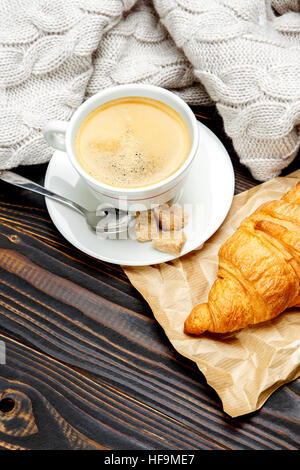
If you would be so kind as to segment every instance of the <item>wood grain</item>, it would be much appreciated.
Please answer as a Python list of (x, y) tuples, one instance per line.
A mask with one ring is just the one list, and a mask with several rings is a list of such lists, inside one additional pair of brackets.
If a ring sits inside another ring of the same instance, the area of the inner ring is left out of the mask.
[[(120, 267), (96, 260), (80, 252), (63, 239), (51, 222), (41, 197), (0, 183), (0, 339), (6, 346), (6, 364), (0, 364), (0, 449), (165, 449), (184, 450), (299, 449), (300, 381), (295, 381), (278, 389), (258, 412), (239, 418), (232, 419), (223, 413), (219, 399), (194, 364), (181, 356), (173, 349), (145, 301), (130, 283)], [(230, 143), (222, 133), (222, 124), (212, 110), (195, 109), (196, 113), (206, 113), (203, 122), (221, 136), (233, 159), (236, 176), (236, 193), (258, 184), (237, 161)], [(19, 172), (42, 184), (46, 165), (18, 168)]]

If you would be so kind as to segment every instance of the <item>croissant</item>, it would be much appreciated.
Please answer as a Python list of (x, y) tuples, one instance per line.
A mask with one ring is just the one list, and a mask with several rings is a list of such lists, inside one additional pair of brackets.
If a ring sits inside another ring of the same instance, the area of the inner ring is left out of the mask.
[(185, 333), (200, 335), (206, 331), (217, 333), (225, 333), (235, 331), (251, 325), (266, 321), (276, 317), (289, 307), (300, 306), (300, 180), (295, 188), (286, 193), (281, 199), (268, 202), (263, 204), (251, 215), (243, 220), (239, 227), (231, 237), (222, 245), (219, 251), (219, 265), (216, 279), (210, 290), (207, 303), (203, 303), (194, 307), (185, 322), (184, 327)]

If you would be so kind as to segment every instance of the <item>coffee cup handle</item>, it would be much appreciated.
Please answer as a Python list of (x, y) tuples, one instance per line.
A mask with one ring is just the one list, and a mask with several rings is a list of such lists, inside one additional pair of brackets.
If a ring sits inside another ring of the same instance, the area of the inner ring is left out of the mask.
[(68, 121), (62, 121), (54, 120), (48, 122), (43, 129), (43, 133), (48, 143), (57, 150), (66, 151), (65, 136), (68, 125)]

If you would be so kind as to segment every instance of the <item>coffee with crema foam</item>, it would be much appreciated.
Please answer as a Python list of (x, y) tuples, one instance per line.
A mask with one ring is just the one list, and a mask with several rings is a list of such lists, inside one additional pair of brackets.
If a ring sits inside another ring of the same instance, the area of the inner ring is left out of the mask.
[(189, 130), (183, 118), (172, 108), (166, 104), (151, 98), (139, 97), (127, 97), (110, 101), (97, 108), (84, 119), (79, 127), (75, 140), (75, 152), (79, 163), (86, 172), (97, 180), (110, 186), (126, 188), (135, 188), (152, 185), (166, 179), (179, 169), (186, 159), (189, 153), (191, 145)]

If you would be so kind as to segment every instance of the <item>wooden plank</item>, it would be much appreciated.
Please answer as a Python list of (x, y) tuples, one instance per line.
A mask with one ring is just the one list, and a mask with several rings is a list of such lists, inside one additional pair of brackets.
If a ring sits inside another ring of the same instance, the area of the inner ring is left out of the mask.
[[(240, 418), (232, 419), (223, 413), (219, 399), (194, 364), (181, 356), (173, 349), (145, 301), (130, 283), (120, 267), (98, 261), (80, 252), (63, 239), (51, 222), (41, 197), (0, 183), (0, 340), (6, 345), (6, 364), (0, 365), (0, 448), (13, 449), (177, 449), (299, 449), (299, 408), (300, 380), (295, 381), (276, 391), (260, 411)], [(258, 184), (233, 158), (236, 174), (236, 192)], [(19, 171), (42, 184), (46, 165), (20, 169)], [(210, 123), (212, 129), (220, 133), (220, 122), (214, 117)], [(213, 114), (207, 113), (205, 124)]]
[[(119, 414), (127, 402), (139, 403), (143, 410), (144, 421), (153, 420), (156, 415), (162, 415), (169, 421), (165, 426), (157, 425), (161, 433), (159, 439), (150, 441), (148, 448), (161, 449), (160, 439), (167, 448), (178, 448), (182, 445), (191, 448), (261, 448), (265, 449), (295, 448), (297, 444), (297, 424), (292, 416), (280, 416), (266, 405), (263, 414), (248, 420), (232, 420), (224, 416), (218, 398), (206, 385), (203, 377), (194, 365), (177, 354), (172, 348), (144, 303), (139, 298), (137, 304), (145, 306), (145, 313), (131, 309), (127, 291), (122, 281), (116, 304), (113, 300), (116, 280), (107, 276), (105, 284), (98, 270), (93, 271), (87, 263), (80, 263), (80, 269), (76, 270), (76, 263), (60, 252), (60, 259), (56, 258), (57, 250), (32, 236), (2, 225), (0, 243), (1, 293), (0, 297), (1, 331), (18, 341), (18, 349), (23, 344), (32, 347), (18, 352), (18, 358), (15, 344), (7, 340), (10, 375), (5, 374), (6, 366), (1, 366), (1, 378), (16, 379), (11, 370), (17, 370), (23, 384), (29, 385), (24, 356), (28, 355), (35, 362), (30, 365), (29, 375), (42, 373), (36, 357), (37, 351), (43, 352), (43, 360), (50, 361), (53, 357), (64, 369), (56, 380), (57, 384), (75, 368), (94, 380), (114, 389), (119, 401), (121, 397), (129, 397), (116, 411), (112, 425), (116, 440), (110, 437), (110, 447), (115, 449), (120, 439)], [(290, 404), (296, 410), (299, 390), (296, 383), (291, 390), (289, 385), (284, 388)], [(127, 441), (128, 448), (138, 448), (139, 434), (137, 429), (136, 440)], [(60, 415), (72, 426), (72, 412), (66, 415)], [(182, 428), (179, 440), (175, 438), (178, 426)], [(46, 366), (55, 372), (58, 363)], [(108, 446), (107, 442), (97, 440), (98, 445)], [(44, 398), (48, 401), (49, 389), (44, 391)], [(167, 434), (167, 429), (173, 429), (174, 437)], [(132, 429), (128, 428), (129, 438), (134, 435)], [(15, 445), (19, 443), (10, 438), (8, 442)], [(155, 425), (149, 432), (156, 435)], [(278, 421), (280, 432), (273, 425)], [(36, 390), (41, 391), (41, 386), (36, 384)], [(80, 418), (76, 414), (75, 423)], [(189, 435), (196, 433), (197, 438)]]
[[(44, 355), (2, 336), (1, 340), (6, 340), (8, 359), (0, 384), (5, 388), (4, 395), (12, 398), (16, 402), (15, 411), (7, 413), (6, 427), (2, 431), (6, 430), (9, 443), (15, 445), (22, 445), (22, 438), (26, 437), (26, 442), (31, 448), (41, 440), (60, 448), (102, 448), (131, 449), (164, 448), (166, 440), (170, 449), (185, 448), (194, 448), (200, 443), (205, 448), (210, 448), (212, 444), (209, 439), (202, 436), (197, 429), (192, 430), (164, 414), (121, 392), (100, 380), (95, 380)], [(21, 428), (18, 422), (21, 413), (25, 418)], [(39, 408), (37, 420), (33, 415), (33, 411)], [(22, 374), (22, 384), (18, 380), (19, 370)], [(49, 432), (49, 421), (53, 424), (53, 429)], [(54, 442), (51, 443), (54, 427), (55, 431)], [(28, 438), (29, 434), (34, 439), (31, 443)], [(38, 439), (34, 434), (41, 434)]]

